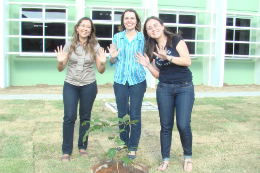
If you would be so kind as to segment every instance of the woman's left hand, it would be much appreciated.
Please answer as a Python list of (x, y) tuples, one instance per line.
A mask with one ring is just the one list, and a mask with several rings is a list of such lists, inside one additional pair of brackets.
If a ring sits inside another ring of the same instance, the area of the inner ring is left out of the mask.
[(97, 54), (97, 57), (102, 64), (105, 64), (106, 60), (106, 50), (103, 49), (105, 48), (100, 47), (98, 51), (99, 51), (99, 54)]
[(159, 47), (156, 43), (157, 54), (156, 52), (153, 52), (154, 55), (161, 59), (166, 60), (167, 60), (167, 49), (162, 46)]

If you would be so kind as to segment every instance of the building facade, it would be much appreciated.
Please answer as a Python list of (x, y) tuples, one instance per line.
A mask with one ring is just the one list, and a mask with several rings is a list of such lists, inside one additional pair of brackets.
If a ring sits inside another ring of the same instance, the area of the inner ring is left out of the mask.
[[(58, 45), (64, 45), (66, 41), (70, 39), (75, 25), (78, 19), (85, 16), (90, 17), (93, 21), (97, 31), (96, 35), (102, 48), (108, 46), (112, 41), (113, 35), (118, 32), (117, 27), (120, 23), (120, 18), (123, 11), (128, 8), (132, 8), (136, 10), (140, 16), (143, 24), (148, 16), (159, 16), (164, 22), (165, 26), (173, 32), (181, 32), (183, 37), (187, 44), (192, 60), (191, 70), (193, 75), (193, 81), (196, 86), (201, 84), (220, 87), (225, 83), (231, 85), (256, 84), (260, 85), (260, 5), (259, 0), (249, 0), (237, 3), (237, 0), (185, 0), (179, 1), (157, 0), (127, 0), (123, 1), (115, 0), (45, 0), (44, 2), (37, 0), (3, 0), (0, 8), (3, 12), (0, 16), (1, 27), (0, 30), (0, 52), (1, 56), (0, 61), (0, 87), (3, 88), (10, 86), (28, 86), (40, 84), (57, 85), (62, 85), (66, 74), (66, 69), (62, 72), (58, 72), (56, 67), (57, 62), (54, 50)], [(106, 66), (106, 70), (104, 74), (96, 74), (98, 84), (113, 83), (114, 67), (110, 67), (108, 60)], [(148, 72), (147, 77), (148, 85), (154, 87), (157, 82)]]

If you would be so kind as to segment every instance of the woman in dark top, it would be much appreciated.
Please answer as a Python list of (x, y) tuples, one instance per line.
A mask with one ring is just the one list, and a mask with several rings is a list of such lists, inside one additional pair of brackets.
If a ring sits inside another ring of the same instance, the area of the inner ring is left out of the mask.
[(182, 145), (184, 152), (184, 170), (188, 172), (193, 170), (191, 158), (192, 156), (192, 136), (190, 124), (191, 120), (191, 116), (194, 100), (194, 87), (192, 81), (192, 74), (188, 67), (192, 64), (186, 44), (180, 35), (169, 32), (164, 26), (162, 20), (153, 16), (147, 19), (144, 26), (143, 32), (146, 40), (144, 57), (141, 53), (136, 54), (137, 62), (148, 68), (155, 78), (159, 79), (159, 82), (157, 86), (156, 95), (158, 105), (161, 128), (160, 136), (162, 160), (164, 160), (157, 169), (162, 171), (166, 169), (170, 160), (170, 152), (172, 137), (172, 132), (174, 121), (174, 110), (176, 110), (176, 115), (177, 127), (179, 132)]

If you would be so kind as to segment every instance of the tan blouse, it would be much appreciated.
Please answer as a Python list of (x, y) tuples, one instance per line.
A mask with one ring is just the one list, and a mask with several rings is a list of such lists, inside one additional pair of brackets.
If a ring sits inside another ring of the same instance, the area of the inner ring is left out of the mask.
[[(84, 50), (82, 45), (78, 43), (76, 46), (76, 50), (77, 54), (73, 51), (68, 60), (68, 67), (66, 76), (65, 81), (66, 82), (76, 86), (82, 86), (87, 85), (94, 82), (96, 79), (93, 65), (94, 66), (95, 59), (91, 54), (91, 57), (89, 53), (86, 54), (86, 51)], [(68, 41), (65, 46), (65, 52), (68, 53), (70, 48), (71, 42), (72, 41)], [(94, 48), (94, 49), (97, 55), (98, 51), (98, 50), (100, 46), (98, 43)]]

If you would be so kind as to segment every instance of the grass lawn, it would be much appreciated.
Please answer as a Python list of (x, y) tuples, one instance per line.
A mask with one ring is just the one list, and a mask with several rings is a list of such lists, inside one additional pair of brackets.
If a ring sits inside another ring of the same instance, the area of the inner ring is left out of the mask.
[[(78, 130), (79, 123), (78, 119), (75, 125), (74, 150), (70, 162), (64, 163), (59, 160), (61, 156), (63, 109), (63, 105), (62, 100), (58, 101), (32, 100), (0, 100), (0, 172), (6, 173), (49, 172), (89, 172), (89, 168), (93, 165), (99, 162), (103, 155), (108, 149), (116, 146), (115, 143), (107, 138), (117, 132), (117, 127), (112, 128), (110, 131), (98, 132), (90, 133), (88, 151), (89, 157), (81, 158), (77, 148)], [(231, 97), (227, 98), (196, 98), (192, 115), (193, 149), (194, 172), (204, 172), (238, 173), (242, 172), (255, 173), (260, 172), (260, 97)], [(142, 134), (136, 160), (149, 166), (151, 173), (156, 172), (157, 167), (161, 161), (160, 146), (159, 138), (160, 128), (158, 112), (142, 112)], [(173, 134), (170, 165), (164, 173), (183, 172), (183, 155), (178, 132), (175, 125)], [(117, 114), (112, 112), (107, 108), (101, 113), (103, 100), (96, 100), (93, 108), (92, 119), (95, 118), (105, 120), (111, 117), (117, 117)], [(156, 99), (144, 99), (144, 101), (149, 101), (156, 104)], [(106, 102), (114, 102), (114, 99), (107, 99)]]

